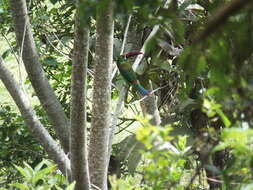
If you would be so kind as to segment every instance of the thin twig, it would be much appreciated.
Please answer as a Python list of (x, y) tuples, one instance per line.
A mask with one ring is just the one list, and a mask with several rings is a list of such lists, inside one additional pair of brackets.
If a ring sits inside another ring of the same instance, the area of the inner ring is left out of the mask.
[[(58, 48), (54, 46), (52, 42), (50, 41), (48, 36), (45, 34), (47, 40), (52, 47), (59, 53), (67, 59), (72, 61), (72, 58), (71, 58), (63, 52), (58, 49)], [(94, 77), (93, 73), (94, 73), (91, 69), (87, 69), (88, 74), (92, 77)]]
[[(117, 125), (118, 116), (119, 116), (121, 109), (121, 107), (124, 102), (124, 97), (126, 93), (126, 87), (122, 87), (120, 91), (120, 92), (117, 104), (116, 103), (116, 107), (112, 120), (112, 125), (109, 132), (109, 138), (108, 153), (108, 157), (110, 157), (111, 152), (112, 148), (111, 148), (113, 136), (114, 136), (114, 132)], [(109, 158), (108, 159), (109, 161)]]
[(10, 42), (7, 37), (8, 36), (4, 36), (6, 35), (2, 33), (2, 35), (8, 44), (9, 48), (10, 46), (11, 51), (13, 54), (18, 64), (20, 64), (19, 59), (12, 46)]
[(125, 47), (127, 37), (129, 29), (130, 23), (131, 23), (132, 15), (133, 14), (130, 14), (128, 20), (125, 31), (124, 36), (124, 37), (121, 49), (120, 55), (123, 54)]
[[(126, 42), (127, 36), (129, 30), (130, 22), (131, 24), (132, 14), (130, 14), (128, 20), (124, 34), (124, 36), (121, 48), (120, 55), (122, 55), (124, 51)], [(117, 72), (118, 68), (117, 70), (117, 67), (115, 67), (112, 73), (111, 81), (112, 81)]]
[(56, 51), (67, 59), (72, 61), (72, 58), (71, 58), (65, 53), (57, 49), (59, 48), (55, 47), (49, 38), (47, 34), (45, 34), (46, 38), (49, 43)]
[(224, 181), (211, 178), (207, 177), (205, 178), (209, 181), (211, 181), (217, 183), (223, 184), (224, 182)]
[(136, 121), (134, 120), (132, 121), (125, 127), (122, 128), (118, 127), (120, 128), (119, 131), (118, 131), (115, 133), (116, 135), (122, 132), (122, 131), (126, 131), (130, 133), (133, 133), (126, 129), (129, 127)]
[[(19, 81), (19, 83), (25, 92), (26, 92), (26, 91), (23, 85), (22, 79), (21, 68), (22, 58), (24, 46), (25, 38), (27, 27), (27, 22), (25, 22), (24, 27), (23, 33), (22, 40), (20, 48), (19, 57), (19, 61), (17, 61), (18, 65)], [(28, 11), (31, 6), (31, 0), (30, 0), (28, 6)]]
[[(120, 91), (118, 102), (117, 102), (115, 111), (112, 120), (112, 124), (109, 133), (108, 151), (108, 165), (109, 163), (110, 157), (112, 149), (112, 141), (114, 134), (115, 129), (117, 125), (118, 116), (119, 116), (121, 109), (122, 104), (124, 103), (124, 99), (127, 89), (127, 87), (125, 86), (123, 86)], [(123, 54), (126, 42), (126, 40), (128, 32), (132, 17), (132, 14), (130, 14), (128, 20), (124, 34), (124, 37), (122, 45), (120, 54)], [(116, 66), (112, 74), (111, 80), (111, 82), (114, 77), (117, 71), (117, 67)]]
[(144, 54), (139, 54), (136, 58), (134, 63), (133, 66), (132, 65), (134, 71), (138, 70), (137, 69), (137, 68), (144, 57), (145, 53), (145, 48), (151, 39), (153, 39), (155, 35), (156, 35), (159, 30), (159, 25), (155, 25), (152, 30), (148, 37), (145, 41), (140, 51), (141, 52)]
[(150, 92), (150, 95), (145, 96), (140, 99), (135, 101), (131, 103), (125, 104), (128, 105), (132, 105), (140, 102), (144, 100), (150, 96), (152, 94), (157, 91), (167, 87), (168, 86), (170, 85), (168, 84), (167, 84), (163, 86), (153, 90)]
[(93, 184), (90, 185), (97, 190), (103, 190), (101, 189), (97, 186)]
[[(70, 179), (71, 175), (71, 173), (70, 175), (67, 169), (67, 165), (65, 165), (65, 176), (67, 181)], [(69, 159), (70, 152), (66, 153), (68, 154), (65, 154), (65, 155), (64, 159), (66, 163)], [(71, 169), (71, 162), (69, 162), (70, 167)]]
[(18, 70), (19, 76), (18, 74), (19, 78), (19, 84), (25, 92), (25, 89), (22, 83), (21, 70), (20, 68), (22, 59), (19, 58), (15, 52), (7, 37), (2, 33), (2, 35), (8, 44), (9, 48), (10, 46), (11, 51), (15, 58), (18, 64)]
[(55, 37), (60, 43), (61, 45), (67, 49), (67, 47), (70, 51), (71, 49), (71, 48), (62, 42), (55, 33), (56, 32), (52, 32)]

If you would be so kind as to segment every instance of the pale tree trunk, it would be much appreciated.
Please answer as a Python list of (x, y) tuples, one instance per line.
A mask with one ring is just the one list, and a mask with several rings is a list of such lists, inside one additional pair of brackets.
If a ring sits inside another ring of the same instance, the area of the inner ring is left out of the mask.
[(79, 0), (77, 6), (77, 12), (75, 18), (75, 35), (73, 57), (72, 79), (71, 82), (71, 114), (70, 118), (71, 128), (71, 138), (70, 143), (72, 180), (72, 181), (76, 181), (75, 190), (86, 190), (90, 189), (89, 177), (87, 152), (86, 143), (86, 132), (87, 128), (86, 117), (86, 88), (87, 66), (88, 60), (89, 38), (89, 30), (81, 23), (80, 18)]
[[(149, 97), (144, 100), (144, 102), (141, 102), (141, 105), (144, 116), (150, 115), (151, 116), (150, 123), (153, 125), (158, 126), (161, 122), (160, 114), (159, 113), (156, 100), (155, 101), (155, 96), (153, 95)], [(148, 89), (152, 89), (152, 84), (151, 85), (149, 82)]]
[(64, 112), (60, 103), (54, 93), (43, 70), (41, 63), (39, 61), (38, 55), (35, 47), (35, 43), (32, 35), (31, 28), (27, 11), (26, 2), (25, 0), (10, 0), (10, 6), (13, 18), (14, 23), (14, 27), (18, 44), (20, 48), (22, 53), (22, 57), (28, 76), (37, 95), (41, 103), (47, 114), (49, 119), (52, 124), (61, 143), (61, 144), (67, 153), (69, 149), (68, 134), (69, 122)]
[(109, 128), (111, 116), (111, 112), (110, 108), (111, 102), (111, 79), (110, 81), (111, 73), (112, 58), (113, 48), (113, 4), (111, 0), (110, 0), (103, 10), (100, 10), (101, 12), (97, 14), (97, 25), (96, 58), (94, 79), (93, 90), (93, 97), (92, 118), (90, 139), (89, 152), (89, 166), (91, 179), (91, 183), (104, 190), (107, 189), (107, 160), (108, 144)]
[(8, 91), (12, 97), (18, 107), (25, 122), (30, 132), (38, 141), (46, 151), (51, 159), (55, 161), (55, 162), (59, 167), (63, 174), (70, 174), (70, 164), (69, 160), (63, 151), (60, 147), (54, 140), (40, 122), (30, 104), (27, 94), (24, 93), (17, 83), (16, 83), (14, 78), (4, 65), (2, 58), (0, 56), (0, 78)]

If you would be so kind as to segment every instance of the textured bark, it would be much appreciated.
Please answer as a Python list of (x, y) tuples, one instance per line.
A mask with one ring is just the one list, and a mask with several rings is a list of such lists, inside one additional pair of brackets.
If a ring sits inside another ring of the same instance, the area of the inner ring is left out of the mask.
[(86, 190), (90, 189), (89, 177), (87, 152), (86, 143), (86, 132), (87, 128), (86, 117), (86, 88), (87, 66), (88, 60), (89, 38), (89, 30), (82, 25), (81, 24), (79, 14), (79, 9), (77, 6), (77, 11), (75, 19), (75, 35), (73, 57), (72, 79), (71, 84), (71, 116), (70, 120), (71, 126), (71, 139), (70, 143), (71, 161), (72, 181), (76, 181), (75, 190)]
[(108, 146), (108, 142), (110, 119), (111, 109), (110, 111), (111, 99), (111, 84), (110, 80), (111, 74), (112, 57), (113, 49), (113, 5), (112, 1), (109, 1), (105, 8), (97, 15), (97, 25), (96, 58), (95, 71), (95, 75), (93, 87), (93, 101), (92, 114), (93, 114), (91, 126), (90, 144), (89, 151), (89, 166), (91, 179), (91, 183), (104, 190), (107, 189), (107, 162)]
[(11, 74), (4, 65), (2, 58), (0, 56), (0, 78), (10, 94), (18, 107), (25, 122), (30, 132), (38, 141), (43, 147), (46, 151), (51, 159), (55, 161), (56, 165), (57, 163), (59, 167), (63, 174), (70, 174), (70, 165), (69, 160), (63, 151), (50, 135), (37, 118), (35, 113), (31, 106), (27, 96), (21, 89)]
[(25, 0), (10, 0), (10, 6), (13, 18), (14, 23), (14, 27), (18, 44), (22, 52), (22, 57), (28, 76), (37, 95), (41, 103), (47, 114), (50, 121), (55, 129), (56, 133), (60, 140), (61, 144), (66, 152), (69, 150), (68, 133), (69, 122), (64, 112), (60, 103), (54, 93), (49, 83), (47, 78), (44, 73), (41, 63), (39, 61), (38, 55), (35, 47), (35, 43), (32, 35), (31, 28), (27, 11), (26, 2)]

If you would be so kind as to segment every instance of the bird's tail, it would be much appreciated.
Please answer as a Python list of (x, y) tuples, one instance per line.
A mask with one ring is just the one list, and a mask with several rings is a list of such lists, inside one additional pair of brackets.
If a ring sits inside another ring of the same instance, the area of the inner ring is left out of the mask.
[(142, 86), (138, 83), (134, 84), (133, 85), (142, 96), (149, 96), (150, 95), (150, 91), (147, 90)]

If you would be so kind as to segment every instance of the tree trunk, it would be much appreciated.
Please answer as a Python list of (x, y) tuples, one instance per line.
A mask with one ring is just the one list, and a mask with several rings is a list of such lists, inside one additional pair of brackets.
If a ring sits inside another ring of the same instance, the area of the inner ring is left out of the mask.
[(68, 152), (69, 148), (68, 134), (69, 122), (64, 112), (60, 103), (54, 93), (49, 83), (47, 78), (44, 73), (41, 63), (39, 61), (38, 55), (35, 47), (35, 43), (32, 34), (25, 0), (10, 0), (10, 6), (14, 23), (14, 27), (18, 44), (21, 50), (22, 57), (28, 76), (37, 95), (41, 103), (47, 114), (49, 119), (52, 124), (61, 143), (65, 151)]
[(111, 73), (113, 47), (113, 4), (110, 0), (107, 5), (97, 14), (97, 31), (96, 52), (95, 75), (93, 87), (93, 103), (92, 112), (91, 133), (90, 137), (89, 158), (89, 165), (91, 180), (92, 184), (104, 190), (107, 189), (107, 162), (108, 144), (109, 128), (111, 116), (111, 112), (110, 108), (111, 102), (111, 79), (110, 81)]
[(86, 130), (87, 126), (86, 119), (86, 88), (87, 66), (88, 60), (89, 38), (89, 30), (82, 25), (80, 19), (79, 0), (77, 6), (77, 11), (75, 19), (75, 38), (74, 42), (73, 65), (72, 71), (71, 92), (71, 114), (70, 118), (71, 128), (71, 139), (70, 143), (71, 161), (72, 181), (76, 181), (75, 190), (86, 190), (90, 189), (89, 175), (88, 168), (87, 150), (86, 145)]

